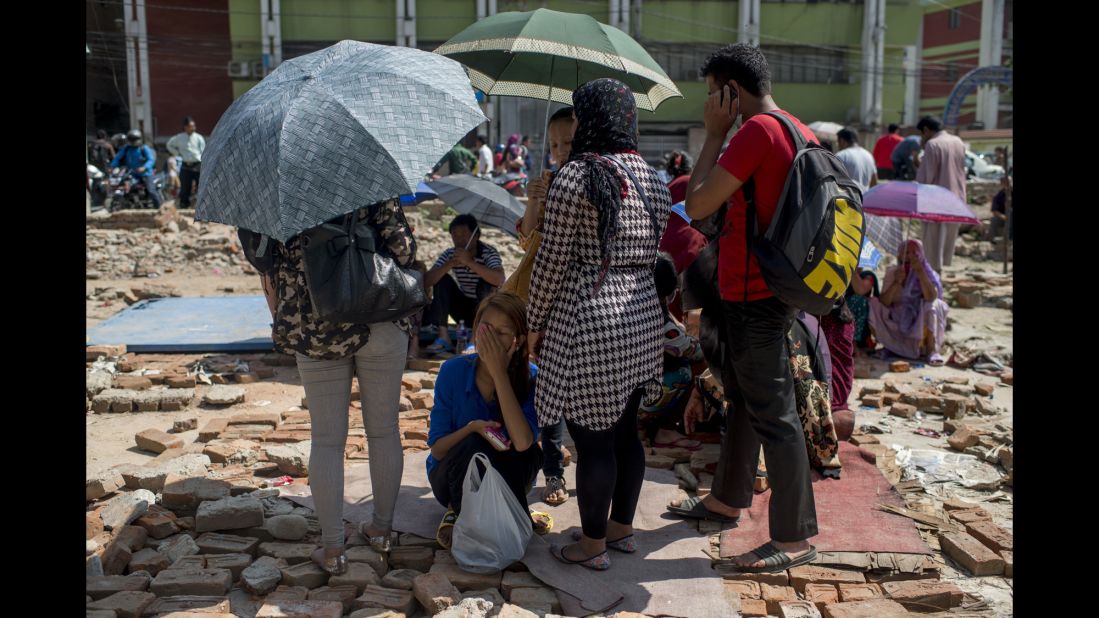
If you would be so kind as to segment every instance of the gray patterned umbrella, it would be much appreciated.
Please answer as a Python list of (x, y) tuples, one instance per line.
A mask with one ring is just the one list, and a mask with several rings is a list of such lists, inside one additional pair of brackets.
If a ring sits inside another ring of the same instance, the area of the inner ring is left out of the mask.
[(203, 157), (204, 171), (197, 199), (196, 219), (235, 225), (284, 242), (302, 231), (363, 206), (413, 192), (421, 179), (460, 138), (485, 120), (463, 67), (454, 60), (421, 50), (343, 40), (331, 47), (285, 62), (228, 108), (214, 129)]
[(515, 223), (523, 216), (525, 208), (513, 195), (490, 180), (478, 178), (468, 174), (461, 174), (447, 176), (425, 183), (437, 193), (439, 199), (461, 214), (471, 214), (477, 219), (479, 224), (498, 228), (514, 237), (516, 236)]

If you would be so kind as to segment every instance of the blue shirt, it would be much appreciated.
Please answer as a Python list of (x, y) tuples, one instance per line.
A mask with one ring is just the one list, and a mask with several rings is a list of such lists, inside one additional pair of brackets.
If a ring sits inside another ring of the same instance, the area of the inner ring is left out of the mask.
[(895, 166), (910, 161), (913, 155), (920, 150), (922, 146), (920, 135), (911, 135), (902, 140), (894, 149), (891, 155), (891, 160)]
[[(154, 173), (156, 158), (155, 151), (147, 144), (137, 148), (127, 145), (119, 152), (111, 163), (111, 168), (120, 167), (124, 167), (131, 171), (135, 177), (142, 178), (147, 175)], [(137, 168), (145, 167), (145, 172), (141, 173), (136, 172)]]
[[(464, 427), (472, 420), (492, 420), (501, 418), (498, 402), (487, 403), (475, 383), (477, 353), (455, 357), (444, 362), (436, 379), (434, 397), (434, 405), (431, 412), (428, 445), (432, 445), (438, 440)], [(531, 385), (525, 401), (521, 402), (521, 409), (531, 428), (534, 440), (538, 440), (539, 428), (534, 406), (534, 382), (538, 369), (534, 364), (530, 364)], [(433, 456), (429, 455), (426, 461), (429, 476), (438, 462)], [(506, 426), (501, 422), (501, 430), (507, 436)]]

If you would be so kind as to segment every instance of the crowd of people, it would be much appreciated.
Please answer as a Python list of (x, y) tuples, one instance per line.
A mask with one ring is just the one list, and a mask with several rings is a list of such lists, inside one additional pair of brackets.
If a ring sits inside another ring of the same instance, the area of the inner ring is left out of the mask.
[[(445, 510), (436, 539), (449, 548), (454, 525), (462, 517), (462, 479), (475, 454), (485, 454), (523, 508), (540, 470), (546, 479), (543, 502), (557, 506), (571, 499), (564, 480), (562, 443), (567, 430), (577, 451), (575, 496), (582, 529), (571, 544), (550, 546), (560, 562), (602, 571), (611, 566), (611, 551), (631, 553), (639, 549), (633, 526), (646, 466), (641, 434), (653, 445), (698, 450), (702, 445), (689, 435), (705, 425), (724, 432), (711, 494), (666, 505), (669, 513), (686, 518), (733, 522), (748, 508), (763, 476), (771, 487), (769, 542), (733, 559), (742, 571), (778, 572), (813, 560), (817, 553), (809, 541), (819, 532), (810, 469), (835, 477), (839, 472), (837, 424), (831, 413), (845, 410), (853, 386), (856, 349), (874, 350), (878, 344), (899, 355), (939, 362), (947, 311), (939, 272), (952, 250), (951, 228), (928, 228), (932, 242), (904, 241), (880, 287), (873, 271), (858, 272), (837, 309), (817, 319), (785, 303), (771, 292), (749, 247), (744, 183), (754, 182), (754, 206), (760, 229), (771, 224), (796, 147), (774, 112), (788, 119), (807, 140), (817, 140), (810, 129), (775, 101), (767, 59), (758, 48), (738, 43), (713, 52), (701, 69), (709, 89), (702, 119), (706, 137), (697, 161), (679, 150), (666, 157), (667, 184), (639, 154), (637, 107), (629, 87), (613, 79), (596, 79), (575, 89), (572, 106), (553, 113), (548, 124), (550, 170), (530, 181), (526, 213), (515, 225), (525, 257), (509, 278), (495, 248), (481, 241), (478, 221), (464, 214), (450, 222), (451, 246), (423, 276), (433, 298), (422, 319), (438, 333), (428, 352), (459, 352), (440, 366), (431, 413), (427, 472), (433, 494)], [(342, 453), (353, 374), (359, 378), (376, 510), (360, 531), (377, 551), (389, 551), (403, 461), (397, 421), (401, 371), (417, 320), (367, 324), (325, 322), (314, 317), (298, 238), (277, 244), (266, 261), (254, 260), (271, 308), (276, 349), (296, 355), (313, 422), (311, 486), (325, 541), (313, 559), (331, 574), (345, 572)], [(494, 151), (480, 134), (472, 150), (456, 146), (444, 163), (484, 177), (530, 169), (528, 141), (516, 133)], [(871, 155), (847, 129), (838, 135), (839, 157), (863, 191), (903, 172), (883, 163), (906, 144), (892, 127)], [(956, 140), (932, 117), (919, 122), (923, 152), (918, 178), (964, 191), (964, 160), (959, 164)], [(389, 254), (403, 267), (415, 263), (416, 241), (397, 199), (362, 207), (356, 215), (377, 228)], [(711, 313), (685, 310), (680, 277), (713, 243), (717, 243), (717, 308)], [(693, 225), (728, 204), (723, 232), (713, 241)], [(450, 321), (472, 328), (468, 348), (456, 349), (447, 330)], [(174, 140), (180, 152), (201, 154), (190, 127)], [(550, 528), (549, 517), (533, 511), (530, 526), (540, 533)]]

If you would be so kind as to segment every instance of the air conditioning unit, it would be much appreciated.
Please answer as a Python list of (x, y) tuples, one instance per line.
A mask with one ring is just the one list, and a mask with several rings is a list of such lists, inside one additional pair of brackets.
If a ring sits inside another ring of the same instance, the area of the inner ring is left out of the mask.
[(228, 62), (228, 76), (236, 78), (246, 78), (252, 76), (251, 64), (248, 62)]

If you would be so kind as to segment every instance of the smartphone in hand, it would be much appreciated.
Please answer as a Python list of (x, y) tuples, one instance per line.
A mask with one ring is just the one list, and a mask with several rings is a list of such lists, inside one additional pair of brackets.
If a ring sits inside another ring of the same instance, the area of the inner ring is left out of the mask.
[(485, 434), (488, 440), (497, 450), (504, 451), (509, 449), (511, 445), (510, 441), (505, 435), (503, 431), (500, 427), (485, 427)]

